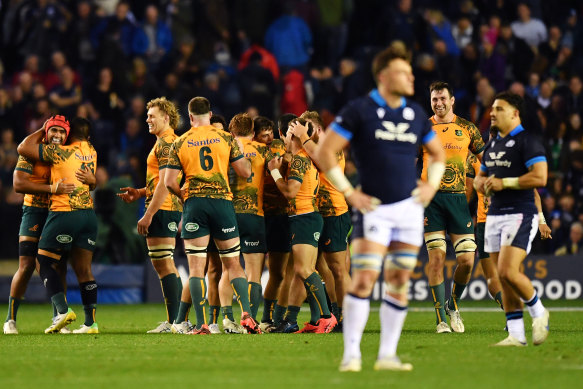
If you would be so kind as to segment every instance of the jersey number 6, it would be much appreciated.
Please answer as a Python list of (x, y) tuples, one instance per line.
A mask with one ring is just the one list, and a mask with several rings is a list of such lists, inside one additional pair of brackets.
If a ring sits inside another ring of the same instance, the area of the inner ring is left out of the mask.
[(212, 169), (213, 167), (213, 163), (214, 163), (212, 158), (209, 154), (211, 153), (211, 149), (208, 147), (202, 147), (199, 153), (200, 163), (203, 170), (208, 171)]

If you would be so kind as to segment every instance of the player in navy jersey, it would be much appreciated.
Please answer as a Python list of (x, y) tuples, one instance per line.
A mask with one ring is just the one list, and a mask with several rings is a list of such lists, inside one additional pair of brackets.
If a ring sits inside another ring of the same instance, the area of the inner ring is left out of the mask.
[(530, 249), (538, 227), (538, 216), (534, 198), (533, 188), (546, 186), (548, 168), (543, 145), (538, 139), (528, 133), (521, 125), (520, 111), (523, 103), (522, 98), (509, 92), (502, 92), (495, 97), (491, 113), (491, 123), (498, 131), (498, 136), (490, 140), (485, 149), (481, 169), (474, 181), (475, 188), (487, 196), (492, 196), (486, 220), (485, 233), (485, 251), (490, 253), (493, 260), (498, 263), (498, 270), (502, 284), (503, 305), (506, 313), (509, 336), (496, 345), (503, 346), (523, 346), (527, 345), (524, 327), (522, 302), (526, 303), (529, 312), (533, 319), (532, 330), (532, 340), (535, 345), (543, 343), (548, 335), (548, 325), (549, 313), (542, 304), (531, 282), (520, 270), (520, 266)]
[[(396, 349), (407, 310), (407, 296), (410, 274), (417, 262), (417, 255), (423, 240), (423, 205), (427, 205), (435, 195), (445, 168), (443, 150), (432, 129), (426, 114), (420, 106), (404, 97), (414, 93), (412, 68), (405, 53), (395, 47), (390, 47), (375, 56), (372, 71), (378, 86), (367, 96), (354, 100), (344, 107), (331, 125), (316, 155), (317, 162), (333, 185), (344, 194), (348, 202), (356, 209), (354, 220), (352, 268), (353, 280), (344, 301), (344, 354), (339, 371), (361, 371), (360, 343), (370, 308), (369, 297), (380, 272), (385, 257), (384, 279), (386, 290), (381, 307), (381, 334), (379, 354), (374, 370), (412, 370), (412, 364), (401, 362), (396, 355)], [(354, 190), (337, 164), (336, 154), (350, 142), (363, 190)], [(417, 181), (415, 162), (421, 144), (425, 145), (431, 157), (428, 181)]]

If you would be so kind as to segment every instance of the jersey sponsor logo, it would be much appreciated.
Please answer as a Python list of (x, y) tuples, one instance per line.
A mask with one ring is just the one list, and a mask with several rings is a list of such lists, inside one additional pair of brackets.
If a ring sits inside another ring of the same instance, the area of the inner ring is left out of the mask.
[(56, 237), (56, 239), (59, 243), (63, 243), (65, 244), (70, 243), (74, 240), (73, 239), (70, 235), (61, 234)]
[(256, 152), (252, 152), (250, 153), (245, 153), (244, 156), (245, 158), (249, 158), (256, 157), (257, 155), (257, 153)]
[(168, 229), (171, 231), (176, 232), (178, 229), (176, 222), (170, 222), (168, 225)]
[(315, 241), (319, 241), (320, 235), (320, 233), (319, 232), (315, 232), (313, 236), (314, 236)]
[(380, 119), (384, 118), (384, 117), (386, 113), (385, 109), (381, 108), (378, 108), (376, 111), (378, 118)]
[(187, 147), (196, 147), (203, 146), (220, 143), (220, 138), (215, 138), (211, 139), (207, 139), (199, 141), (189, 140), (187, 142)]
[(382, 121), (382, 124), (385, 129), (386, 130), (378, 129), (375, 132), (375, 138), (383, 140), (392, 141), (407, 142), (415, 144), (417, 141), (417, 135), (413, 133), (409, 133), (405, 132), (410, 128), (410, 123), (400, 123), (396, 124), (390, 121)]
[(407, 120), (411, 121), (414, 120), (415, 116), (415, 113), (413, 109), (409, 107), (405, 107), (403, 110), (403, 114), (402, 114), (404, 119)]
[(250, 247), (254, 247), (259, 246), (260, 241), (254, 241), (252, 242), (244, 240), (244, 242), (245, 246)]
[(503, 157), (506, 153), (505, 151), (502, 151), (497, 153), (495, 152), (489, 152), (489, 157), (494, 160), (497, 160)]
[(34, 232), (38, 231), (39, 227), (39, 224), (35, 224), (34, 226), (28, 229), (29, 231)]
[(77, 152), (75, 152), (75, 158), (79, 160), (84, 162), (88, 162), (93, 160), (93, 155), (84, 155)]
[(442, 147), (446, 150), (449, 150), (462, 151), (463, 147), (460, 145), (455, 145), (451, 143), (447, 143)]
[(194, 232), (198, 230), (199, 229), (199, 225), (196, 223), (187, 223), (185, 226), (185, 230), (189, 232)]
[(234, 225), (233, 227), (223, 228), (221, 229), (223, 233), (227, 233), (234, 232), (236, 228)]
[(505, 160), (501, 160), (501, 159), (506, 153), (505, 151), (501, 151), (499, 152), (489, 152), (488, 155), (492, 160), (493, 161), (485, 161), (485, 165), (488, 167), (503, 167), (510, 168), (512, 163), (511, 161)]
[(88, 244), (92, 246), (95, 246), (96, 242), (95, 241), (88, 238)]
[(509, 148), (514, 146), (516, 142), (515, 141), (511, 139), (512, 140), (509, 140), (505, 145), (506, 147), (510, 147)]

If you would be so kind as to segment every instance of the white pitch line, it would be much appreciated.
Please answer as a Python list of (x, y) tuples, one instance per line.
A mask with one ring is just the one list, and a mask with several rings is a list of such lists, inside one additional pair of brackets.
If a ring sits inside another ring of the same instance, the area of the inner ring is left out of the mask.
[[(462, 308), (460, 312), (491, 312), (502, 313), (501, 309), (497, 307), (469, 307), (467, 308)], [(583, 307), (547, 307), (548, 310), (552, 312), (583, 312)], [(433, 312), (435, 308), (431, 307), (410, 307), (409, 310), (411, 312)], [(375, 312), (379, 312), (379, 307), (370, 307), (370, 311)], [(303, 312), (308, 312), (310, 311), (309, 307), (302, 307), (301, 310)]]

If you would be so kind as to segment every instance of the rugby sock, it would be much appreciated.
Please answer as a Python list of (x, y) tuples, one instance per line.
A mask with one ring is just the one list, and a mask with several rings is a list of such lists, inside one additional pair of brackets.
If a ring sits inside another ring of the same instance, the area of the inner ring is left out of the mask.
[(535, 290), (534, 293), (533, 297), (528, 301), (523, 301), (526, 305), (529, 313), (532, 318), (536, 318), (541, 317), (544, 313), (545, 308), (544, 307)]
[(262, 322), (268, 322), (273, 319), (273, 311), (276, 305), (277, 301), (278, 300), (274, 300), (264, 299), (264, 307), (262, 317)]
[(273, 313), (273, 321), (275, 325), (278, 325), (283, 319), (285, 312), (286, 314), (287, 307), (276, 304)]
[(343, 318), (343, 307), (340, 307), (339, 305), (338, 310), (338, 316), (336, 317), (338, 322), (342, 322)]
[[(183, 284), (181, 278), (177, 274), (176, 279), (176, 283), (177, 289), (176, 287), (177, 295), (176, 300), (179, 306), (179, 304), (180, 304), (183, 290)], [(179, 308), (179, 307), (177, 309), (177, 313)]]
[(242, 314), (244, 312), (250, 313), (249, 297), (248, 288), (248, 283), (246, 279), (242, 277), (239, 277), (231, 280), (231, 285), (236, 297), (236, 299), (240, 306)]
[(249, 293), (250, 307), (251, 311), (250, 313), (252, 317), (256, 320), (256, 319), (262, 296), (262, 288), (261, 284), (254, 282), (249, 282)]
[(448, 301), (448, 308), (454, 310), (459, 310), (458, 301), (460, 300), (463, 293), (467, 285), (468, 284), (461, 284), (454, 281), (453, 283), (451, 295), (449, 300)]
[(379, 359), (389, 356), (396, 355), (396, 351), (404, 322), (407, 315), (407, 305), (403, 305), (400, 301), (390, 296), (385, 296), (381, 303), (380, 312), (381, 331), (380, 342), (380, 346), (378, 356)]
[(506, 314), (507, 322), (507, 326), (509, 334), (521, 342), (526, 342), (524, 323), (523, 318), (523, 313), (521, 309), (520, 311), (508, 312)]
[(96, 306), (97, 302), (98, 288), (96, 280), (85, 282), (79, 284), (81, 297), (84, 309), (85, 317), (84, 326), (91, 326), (95, 321)]
[(56, 306), (53, 303), (52, 305), (53, 313), (53, 317), (56, 317), (58, 313)]
[(179, 294), (178, 288), (178, 284), (179, 278), (173, 273), (167, 275), (160, 279), (163, 294), (166, 308), (167, 312), (167, 321), (171, 324), (176, 317), (178, 312), (181, 294)]
[(436, 325), (443, 321), (447, 322), (446, 321), (446, 316), (444, 308), (445, 300), (445, 286), (444, 282), (434, 286), (430, 286), (432, 296), (435, 310), (436, 314)]
[(319, 317), (329, 318), (331, 314), (326, 299), (325, 288), (319, 275), (314, 271), (309, 277), (304, 280), (304, 284), (307, 294), (311, 312), (311, 321), (317, 317), (316, 321), (312, 322), (313, 325), (321, 318)]
[(340, 320), (339, 308), (337, 303), (336, 302), (332, 302), (334, 303), (331, 303), (331, 313), (335, 316), (337, 320)]
[(178, 324), (183, 322), (184, 321), (188, 320), (188, 314), (191, 307), (191, 303), (180, 301), (180, 303), (178, 312), (175, 323), (176, 322)]
[(234, 318), (232, 308), (232, 306), (223, 306), (221, 308), (223, 319), (228, 319), (234, 322)]
[(495, 297), (494, 298), (496, 302), (497, 302), (501, 309), (503, 309), (502, 294), (501, 290), (500, 292), (496, 293)]
[(219, 306), (212, 306), (212, 304), (209, 308), (210, 318), (209, 323), (212, 324), (217, 324), (219, 315), (220, 315), (220, 311), (221, 307)]
[(206, 315), (207, 304), (206, 295), (206, 282), (204, 278), (196, 277), (190, 277), (189, 280), (190, 292), (191, 290), (192, 305), (194, 308), (196, 315), (196, 325), (197, 329), (200, 329), (202, 325), (207, 324)]
[(64, 292), (59, 292), (51, 296), (51, 300), (54, 305), (56, 306), (58, 313), (62, 314), (67, 312), (68, 311), (68, 307), (65, 296)]
[(12, 320), (16, 321), (17, 313), (20, 304), (22, 300), (9, 296), (8, 308), (8, 312), (7, 316), (6, 321)]
[(360, 345), (363, 332), (367, 322), (370, 310), (370, 302), (368, 298), (360, 298), (349, 293), (344, 298), (343, 304), (344, 312), (343, 330), (344, 350), (343, 360), (348, 360), (352, 358), (361, 358), (361, 354)]
[(297, 323), (297, 321), (298, 315), (300, 311), (300, 307), (298, 306), (293, 306), (289, 305), (287, 309), (285, 316), (285, 320), (291, 323)]

